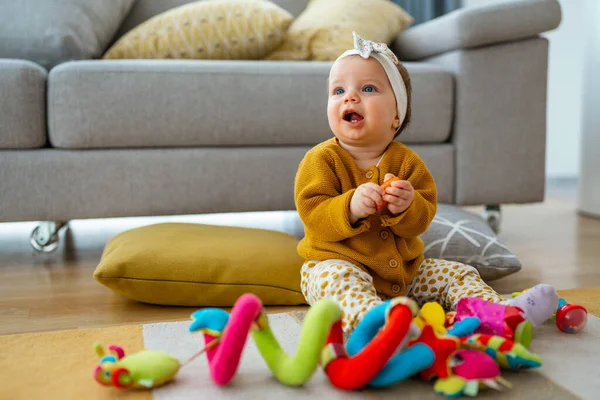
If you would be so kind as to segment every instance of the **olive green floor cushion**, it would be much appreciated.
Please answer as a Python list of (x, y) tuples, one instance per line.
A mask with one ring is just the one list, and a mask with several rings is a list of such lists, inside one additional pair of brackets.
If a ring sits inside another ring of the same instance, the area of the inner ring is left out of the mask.
[(188, 223), (161, 223), (133, 229), (120, 233), (109, 240), (93, 276), (97, 281), (117, 293), (133, 300), (152, 304), (203, 307), (230, 307), (244, 292), (258, 295), (265, 305), (295, 305), (306, 304), (300, 289), (300, 270), (303, 260), (297, 253), (298, 238), (282, 232), (252, 228), (220, 226)]

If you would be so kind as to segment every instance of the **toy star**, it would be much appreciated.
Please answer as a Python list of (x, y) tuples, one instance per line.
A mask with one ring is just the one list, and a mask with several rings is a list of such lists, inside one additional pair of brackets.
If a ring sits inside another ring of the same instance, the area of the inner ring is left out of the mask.
[(451, 355), (457, 349), (458, 343), (458, 339), (451, 337), (438, 337), (435, 333), (431, 325), (425, 325), (419, 338), (413, 341), (411, 344), (422, 343), (428, 346), (433, 352), (435, 356), (433, 364), (428, 368), (421, 371), (422, 378), (428, 380), (434, 375), (440, 378), (445, 378), (449, 376), (450, 370), (448, 363)]

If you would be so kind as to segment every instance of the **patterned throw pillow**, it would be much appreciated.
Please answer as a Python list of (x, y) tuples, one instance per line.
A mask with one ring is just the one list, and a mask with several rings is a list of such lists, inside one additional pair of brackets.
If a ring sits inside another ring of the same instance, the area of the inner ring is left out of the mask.
[(425, 258), (435, 258), (464, 263), (475, 267), (485, 281), (491, 281), (519, 271), (522, 265), (517, 258), (505, 245), (501, 243), (486, 222), (478, 215), (455, 206), (439, 204), (437, 213), (428, 229), (421, 237), (425, 245), (424, 252)]
[(282, 43), (285, 33), (294, 19), (292, 14), (271, 2), (263, 0), (205, 0), (182, 5), (155, 16), (131, 30), (119, 39), (104, 55), (105, 59), (260, 59), (275, 49)]
[(329, 61), (335, 59), (346, 50), (353, 48), (353, 30), (365, 39), (390, 44), (398, 34), (412, 24), (413, 18), (401, 7), (389, 0), (311, 0), (305, 9), (291, 25), (284, 43), (274, 52), (266, 57), (269, 60), (300, 60)]

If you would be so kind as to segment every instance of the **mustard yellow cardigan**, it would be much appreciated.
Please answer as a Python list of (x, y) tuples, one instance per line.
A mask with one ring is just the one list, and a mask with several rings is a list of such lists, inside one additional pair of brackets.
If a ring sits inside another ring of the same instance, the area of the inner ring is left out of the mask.
[[(372, 276), (376, 290), (390, 297), (405, 295), (407, 287), (415, 276), (424, 257), (422, 253), (424, 245), (419, 235), (425, 232), (435, 215), (437, 207), (437, 192), (434, 180), (424, 163), (416, 153), (401, 143), (391, 142), (378, 166), (373, 165), (367, 169), (359, 169), (352, 156), (339, 145), (336, 138), (332, 138), (309, 150), (299, 165), (295, 181), (295, 204), (305, 227), (305, 236), (298, 245), (298, 253), (306, 260), (344, 259), (362, 268)], [(385, 206), (381, 211), (351, 225), (349, 219), (350, 200), (356, 188), (367, 181), (382, 185), (385, 173), (392, 173), (401, 179), (410, 181), (414, 188), (414, 200), (405, 212), (393, 216)]]

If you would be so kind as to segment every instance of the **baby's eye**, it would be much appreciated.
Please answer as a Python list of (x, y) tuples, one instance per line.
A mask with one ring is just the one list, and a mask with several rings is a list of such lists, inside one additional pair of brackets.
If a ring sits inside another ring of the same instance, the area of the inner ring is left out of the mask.
[(334, 93), (337, 95), (343, 94), (344, 92), (344, 90), (340, 88), (338, 88), (334, 90)]
[(364, 87), (364, 91), (367, 92), (374, 92), (375, 90), (375, 88), (371, 85), (367, 85)]

